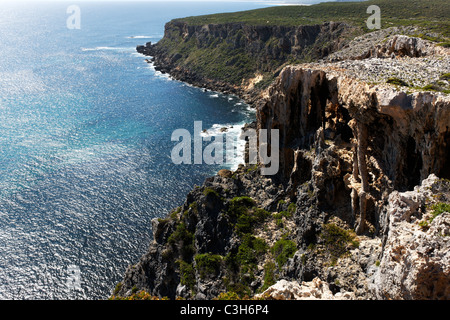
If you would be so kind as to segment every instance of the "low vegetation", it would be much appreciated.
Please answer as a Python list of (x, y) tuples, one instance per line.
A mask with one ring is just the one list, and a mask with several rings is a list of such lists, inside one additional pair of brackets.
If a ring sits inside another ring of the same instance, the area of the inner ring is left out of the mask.
[(194, 257), (196, 263), (197, 269), (199, 272), (201, 278), (204, 279), (208, 277), (210, 277), (217, 276), (220, 270), (221, 263), (223, 259), (223, 257), (222, 256), (210, 253), (206, 253), (204, 254), (199, 254)]
[(337, 260), (341, 257), (348, 254), (351, 248), (355, 248), (359, 247), (359, 243), (356, 237), (356, 234), (351, 230), (346, 230), (332, 223), (324, 224), (322, 232), (319, 236), (327, 254), (330, 256), (331, 262), (332, 265), (336, 264)]
[(410, 85), (408, 83), (401, 79), (395, 77), (391, 77), (390, 79), (389, 77), (387, 81), (385, 81), (389, 84), (393, 84), (394, 85), (410, 87)]
[[(240, 12), (208, 15), (178, 19), (194, 25), (225, 23), (244, 23), (252, 25), (283, 25), (287, 26), (319, 24), (328, 21), (342, 21), (365, 28), (365, 23), (368, 17), (367, 8), (371, 5), (380, 6), (382, 18), (382, 28), (396, 26), (417, 25), (442, 34), (446, 37), (450, 37), (450, 2), (445, 0), (430, 0), (426, 1), (420, 0), (371, 0), (360, 2), (326, 2), (308, 6), (280, 6)], [(447, 39), (434, 36), (433, 40), (445, 43)]]
[(289, 258), (293, 257), (293, 256), (297, 250), (296, 244), (293, 241), (285, 239), (279, 239), (274, 245), (271, 249), (271, 251), (278, 266), (278, 268), (280, 268), (285, 265)]

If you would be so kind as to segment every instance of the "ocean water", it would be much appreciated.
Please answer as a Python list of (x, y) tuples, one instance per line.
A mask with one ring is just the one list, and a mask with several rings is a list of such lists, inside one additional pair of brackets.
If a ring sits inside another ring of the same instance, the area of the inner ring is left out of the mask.
[[(190, 165), (174, 165), (170, 159), (171, 150), (176, 143), (171, 141), (171, 133), (179, 127), (193, 131), (194, 121), (203, 121), (203, 128), (218, 132), (221, 127), (233, 125), (232, 132), (238, 133), (241, 125), (254, 119), (254, 112), (236, 97), (201, 90), (171, 79), (154, 70), (134, 48), (148, 41), (156, 42), (163, 36), (164, 24), (172, 18), (194, 15), (259, 8), (264, 4), (231, 2), (145, 2), (111, 3), (79, 2), (80, 16), (80, 29), (67, 29), (69, 2), (0, 2), (0, 299), (106, 299), (120, 280), (127, 266), (136, 262), (145, 251), (151, 239), (151, 218), (164, 216), (172, 209), (182, 204), (188, 191), (224, 166)], [(233, 166), (240, 162), (238, 157)]]

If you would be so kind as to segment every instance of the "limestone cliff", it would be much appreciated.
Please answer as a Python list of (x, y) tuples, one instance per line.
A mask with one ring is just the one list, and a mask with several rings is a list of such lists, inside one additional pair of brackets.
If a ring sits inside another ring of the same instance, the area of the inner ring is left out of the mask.
[[(448, 86), (449, 50), (409, 37), (392, 33), (392, 38), (378, 37), (365, 55), (352, 55), (347, 47), (324, 61), (284, 67), (255, 105), (257, 109), (257, 129), (278, 129), (280, 133), (280, 170), (276, 176), (260, 175), (260, 166), (241, 166), (234, 172), (223, 170), (187, 195), (186, 202), (165, 218), (153, 220), (153, 240), (147, 253), (134, 265), (129, 267), (114, 294), (127, 297), (140, 289), (159, 296), (205, 299), (258, 295), (268, 299), (450, 299), (449, 239), (450, 181), (450, 97), (445, 91)], [(180, 37), (195, 37), (202, 44), (205, 30), (217, 37), (224, 37), (216, 27), (208, 26), (183, 30), (182, 26), (173, 26)], [(416, 85), (391, 83), (392, 71), (396, 77), (418, 72)], [(426, 92), (422, 83), (431, 83), (437, 85)], [(157, 47), (149, 46), (148, 53), (157, 56)], [(177, 72), (170, 57), (168, 71)]]
[(314, 61), (340, 49), (351, 39), (351, 35), (359, 30), (347, 24), (343, 23), (328, 22), (320, 25), (298, 26), (259, 26), (237, 23), (198, 25), (192, 25), (181, 20), (174, 20), (166, 24), (164, 38), (157, 43), (137, 47), (137, 51), (153, 57), (157, 70), (170, 73), (174, 78), (207, 88), (224, 92), (230, 92), (242, 95), (251, 94), (251, 89), (260, 82), (267, 84), (285, 63), (296, 61)]

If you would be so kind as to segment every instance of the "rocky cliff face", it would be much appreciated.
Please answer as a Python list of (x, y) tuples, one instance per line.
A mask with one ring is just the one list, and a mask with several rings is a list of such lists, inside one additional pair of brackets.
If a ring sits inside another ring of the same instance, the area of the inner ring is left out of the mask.
[[(205, 299), (228, 296), (224, 292), (273, 299), (450, 299), (449, 241), (450, 181), (450, 96), (437, 90), (425, 91), (418, 87), (386, 84), (392, 66), (402, 66), (404, 74), (414, 70), (429, 80), (442, 78), (440, 74), (427, 77), (442, 62), (441, 73), (449, 73), (449, 52), (407, 37), (397, 36), (394, 42), (384, 41), (392, 52), (374, 45), (383, 54), (343, 58), (342, 52), (336, 54), (339, 59), (285, 67), (257, 103), (257, 129), (278, 129), (280, 133), (280, 170), (276, 176), (260, 175), (260, 166), (242, 166), (235, 172), (223, 170), (187, 195), (185, 203), (165, 218), (153, 220), (154, 240), (148, 251), (136, 265), (129, 267), (114, 295), (127, 297), (140, 289), (159, 296)], [(373, 70), (375, 65), (379, 73), (374, 81), (367, 81), (367, 70)], [(197, 27), (182, 34), (199, 37)]]
[(344, 23), (337, 23), (331, 22), (320, 25), (302, 26), (257, 26), (240, 23), (200, 25), (191, 25), (181, 21), (175, 20), (166, 24), (164, 38), (156, 44), (148, 44), (144, 46), (138, 46), (137, 51), (153, 57), (157, 70), (170, 73), (174, 78), (214, 90), (236, 93), (242, 95), (251, 93), (249, 89), (262, 80), (270, 80), (280, 67), (288, 62), (297, 61), (314, 61), (340, 49), (350, 40), (350, 35), (359, 30)]

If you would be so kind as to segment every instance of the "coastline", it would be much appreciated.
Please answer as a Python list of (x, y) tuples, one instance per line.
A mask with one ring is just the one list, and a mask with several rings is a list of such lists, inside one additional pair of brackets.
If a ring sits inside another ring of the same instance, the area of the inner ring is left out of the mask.
[[(210, 98), (219, 98), (219, 95), (225, 95), (229, 100), (235, 98), (240, 101), (236, 103), (240, 108), (244, 107), (247, 111), (255, 114), (251, 122), (244, 121), (237, 123), (220, 124), (220, 123), (215, 124), (207, 130), (206, 127), (202, 133), (202, 137), (207, 137), (217, 135), (221, 135), (233, 132), (237, 138), (238, 144), (236, 147), (236, 158), (233, 162), (233, 164), (227, 163), (223, 164), (226, 170), (236, 171), (240, 165), (245, 164), (247, 143), (245, 139), (242, 136), (245, 132), (247, 128), (253, 127), (256, 122), (256, 113), (255, 98), (248, 100), (248, 95), (240, 95), (238, 93), (223, 91), (208, 82), (203, 82), (191, 83), (187, 80), (182, 78), (176, 78), (168, 71), (164, 71), (164, 67), (156, 67), (156, 60), (145, 59), (146, 63), (157, 72), (159, 72), (163, 75), (167, 75), (168, 78), (173, 81), (178, 81), (188, 86), (201, 90), (210, 94)], [(149, 56), (144, 54), (143, 54), (143, 56)]]
[[(273, 178), (262, 175), (260, 166), (239, 166), (236, 171), (222, 170), (189, 193), (184, 204), (174, 210), (165, 218), (152, 220), (153, 240), (149, 250), (136, 265), (130, 267), (114, 293), (115, 298), (136, 296), (137, 292), (163, 297), (201, 300), (238, 298), (271, 299), (313, 299), (339, 300), (449, 298), (450, 294), (443, 286), (449, 284), (445, 265), (448, 258), (445, 253), (450, 243), (438, 236), (439, 230), (450, 222), (450, 212), (442, 212), (432, 226), (429, 219), (431, 207), (440, 204), (429, 199), (429, 193), (439, 193), (439, 201), (450, 202), (450, 177), (447, 168), (449, 147), (445, 143), (449, 136), (444, 124), (450, 122), (449, 99), (445, 89), (427, 90), (420, 88), (410, 90), (378, 78), (378, 83), (368, 83), (364, 74), (357, 74), (362, 64), (370, 74), (375, 68), (383, 74), (393, 66), (424, 67), (423, 77), (428, 79), (436, 71), (429, 67), (436, 61), (444, 61), (450, 54), (434, 44), (415, 37), (399, 34), (396, 28), (393, 34), (375, 33), (375, 38), (364, 43), (363, 53), (352, 52), (352, 42), (333, 56), (326, 50), (321, 52), (333, 59), (284, 66), (266, 89), (246, 91), (245, 87), (208, 79), (175, 62), (188, 57), (176, 51), (169, 53), (150, 43), (137, 47), (138, 52), (151, 56), (156, 68), (180, 81), (211, 90), (244, 96), (256, 106), (258, 129), (280, 129), (283, 133), (280, 143), (280, 170)], [(179, 24), (174, 27), (185, 31), (183, 37), (205, 40), (211, 31)], [(417, 252), (426, 248), (438, 248), (430, 259), (423, 257)], [(400, 255), (394, 254), (399, 246), (406, 248)], [(166, 41), (178, 39), (169, 32)], [(422, 154), (418, 151), (426, 148), (431, 154)], [(431, 272), (424, 270), (423, 265), (429, 265)], [(426, 131), (433, 128), (431, 137)], [(399, 263), (402, 271), (395, 269)]]

